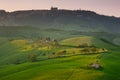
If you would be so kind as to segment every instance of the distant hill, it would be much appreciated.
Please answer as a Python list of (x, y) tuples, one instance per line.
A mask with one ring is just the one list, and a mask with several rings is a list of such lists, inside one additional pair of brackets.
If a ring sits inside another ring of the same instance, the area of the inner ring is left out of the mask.
[(86, 32), (103, 32), (116, 33), (120, 33), (120, 18), (115, 17), (111, 16), (108, 16), (100, 15), (92, 11), (78, 10), (60, 10), (55, 9), (51, 10), (31, 10), (21, 11), (7, 12), (3, 10), (0, 11), (0, 26), (27, 26), (36, 27), (42, 29), (56, 29), (69, 31)]
[(107, 16), (98, 14), (92, 11), (80, 10), (66, 10), (53, 9), (49, 10), (29, 10), (21, 11), (7, 12), (3, 10), (0, 10), (0, 37), (19, 38), (32, 38), (49, 37), (61, 40), (62, 39), (74, 37), (85, 36), (93, 36), (106, 39), (106, 40), (111, 42), (117, 45), (120, 45), (119, 39), (120, 37), (120, 18), (119, 18), (112, 16)]

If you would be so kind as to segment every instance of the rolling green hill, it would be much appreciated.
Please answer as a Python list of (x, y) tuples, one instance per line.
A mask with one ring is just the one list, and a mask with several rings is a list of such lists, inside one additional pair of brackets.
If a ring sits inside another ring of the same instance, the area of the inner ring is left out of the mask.
[[(0, 11), (0, 80), (120, 80), (120, 73), (119, 75), (120, 69), (120, 63), (119, 65), (120, 59), (119, 60), (120, 53), (120, 26), (119, 28), (120, 22), (120, 18), (114, 17), (115, 16), (110, 16), (100, 15), (96, 13), (91, 11), (79, 10), (29, 10), (27, 11), (16, 11), (12, 12)], [(100, 64), (101, 68), (97, 69), (92, 68), (88, 67), (90, 64), (94, 63), (97, 62)]]
[[(9, 40), (5, 38), (1, 38), (0, 41), (1, 41), (0, 45), (0, 50), (2, 53), (0, 53), (0, 64), (1, 62), (0, 69), (0, 80), (23, 80), (62, 80), (60, 79), (67, 80), (108, 80), (112, 80), (114, 79), (119, 80), (119, 67), (120, 65), (118, 64), (120, 60), (119, 59), (120, 54), (118, 53), (120, 52), (119, 49), (120, 47), (107, 43), (98, 38), (93, 37), (89, 36), (83, 36), (81, 37), (69, 38), (61, 41), (61, 44), (67, 45), (72, 46), (70, 45), (76, 44), (74, 45), (81, 43), (88, 42), (93, 44), (93, 42), (95, 46), (103, 48), (106, 48), (110, 51), (101, 54), (85, 55), (79, 55), (69, 56), (65, 57), (48, 59), (43, 59), (41, 62), (41, 58), (43, 58), (43, 56), (39, 55), (38, 59), (37, 57), (37, 62), (30, 62), (26, 61), (26, 59), (27, 55), (32, 53), (39, 54), (39, 51), (35, 51), (35, 50), (26, 52), (22, 52), (20, 51), (25, 45), (29, 45), (27, 44), (26, 44), (28, 40), (17, 40), (9, 41)], [(88, 64), (92, 63), (93, 62), (95, 61), (98, 60), (102, 66), (104, 68), (99, 70), (90, 69), (86, 68)], [(16, 59), (20, 59), (18, 60), (22, 63), (19, 64), (16, 64)], [(51, 51), (47, 52), (43, 52), (46, 54), (50, 54)], [(5, 54), (2, 54), (3, 52)], [(72, 49), (71, 46), (70, 48)], [(65, 48), (60, 48), (63, 49)], [(112, 70), (111, 68), (112, 65)], [(4, 62), (4, 66), (3, 64)]]
[(109, 47), (112, 45), (114, 46), (118, 46), (106, 40), (102, 39), (98, 37), (84, 36), (82, 36), (80, 37), (69, 38), (61, 41), (60, 43), (61, 45), (65, 45), (78, 46), (83, 44), (84, 45), (85, 44), (89, 46), (94, 46), (104, 48), (106, 48), (113, 49)]
[(92, 45), (92, 41), (93, 37), (85, 36), (81, 37), (77, 37), (68, 39), (66, 39), (62, 41), (61, 42), (62, 45), (66, 45), (77, 46), (80, 44), (84, 44), (84, 43), (88, 44), (88, 46)]
[(116, 34), (104, 32), (84, 32), (74, 31), (70, 31), (58, 29), (52, 29), (54, 28), (48, 29), (40, 29), (35, 27), (25, 26), (5, 26), (7, 27), (0, 26), (0, 37), (4, 37), (7, 38), (11, 40), (12, 39), (22, 39), (20, 38), (25, 39), (23, 38), (27, 39), (25, 38), (30, 39), (38, 39), (44, 37), (42, 38), (49, 37), (50, 37), (54, 39), (61, 40), (68, 38), (74, 37), (85, 36), (91, 36), (101, 38), (106, 40), (114, 44), (119, 45), (120, 45), (119, 40), (120, 34)]

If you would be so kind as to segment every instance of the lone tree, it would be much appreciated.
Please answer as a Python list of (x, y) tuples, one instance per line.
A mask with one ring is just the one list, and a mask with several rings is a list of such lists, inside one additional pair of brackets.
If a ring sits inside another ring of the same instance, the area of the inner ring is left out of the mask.
[(37, 55), (35, 54), (30, 54), (28, 57), (29, 61), (34, 62), (38, 61), (37, 60)]

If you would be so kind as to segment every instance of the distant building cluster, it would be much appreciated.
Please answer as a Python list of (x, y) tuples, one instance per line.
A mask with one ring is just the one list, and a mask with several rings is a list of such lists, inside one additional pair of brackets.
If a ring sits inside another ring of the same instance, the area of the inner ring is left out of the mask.
[(58, 7), (51, 7), (52, 12), (53, 11), (57, 11), (58, 9)]

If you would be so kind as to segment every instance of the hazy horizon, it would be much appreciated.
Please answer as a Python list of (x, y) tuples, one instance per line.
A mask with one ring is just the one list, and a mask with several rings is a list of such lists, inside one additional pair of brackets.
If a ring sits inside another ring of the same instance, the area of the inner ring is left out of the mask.
[(120, 8), (119, 10), (120, 6), (120, 0), (95, 0), (90, 1), (88, 0), (69, 0), (71, 1), (63, 0), (34, 0), (36, 1), (30, 0), (32, 1), (28, 0), (22, 0), (18, 1), (14, 0), (1, 0), (0, 5), (0, 9), (5, 10), (11, 12), (11, 11), (26, 10), (35, 10), (46, 9), (50, 9), (51, 6), (56, 7), (58, 7), (60, 9), (64, 9), (75, 10), (79, 9), (86, 10), (94, 11), (100, 14), (112, 16), (115, 16), (120, 17)]

